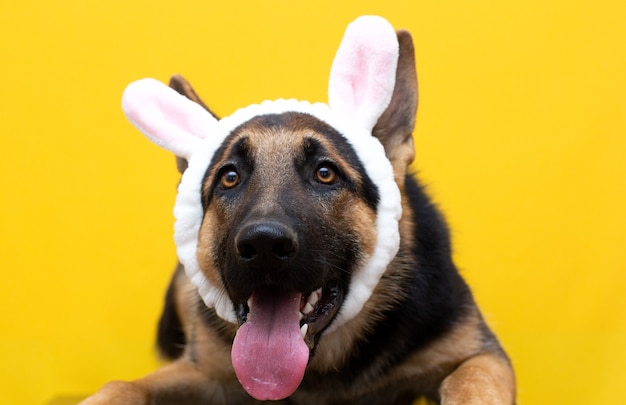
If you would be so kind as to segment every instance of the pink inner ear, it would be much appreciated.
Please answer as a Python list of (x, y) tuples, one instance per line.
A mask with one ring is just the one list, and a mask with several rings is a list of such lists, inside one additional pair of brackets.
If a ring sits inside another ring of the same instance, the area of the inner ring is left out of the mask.
[(369, 16), (362, 16), (349, 25), (334, 59), (329, 81), (329, 103), (332, 109), (340, 113), (357, 118), (369, 129), (373, 127), (390, 102), (394, 87), (399, 48), (395, 31), (391, 25), (381, 17)]
[(129, 120), (145, 135), (156, 144), (182, 157), (189, 158), (198, 142), (206, 135), (208, 129), (215, 120), (211, 115), (200, 106), (162, 83), (152, 79), (143, 79), (130, 84), (125, 90), (122, 100), (122, 107)]
[(371, 74), (366, 70), (369, 68), (367, 56), (362, 48), (356, 48), (352, 60), (347, 61), (346, 67), (350, 67), (350, 63), (355, 69), (348, 69), (344, 71), (346, 88), (346, 105), (349, 105), (353, 112), (358, 111), (361, 103), (366, 100), (369, 82), (371, 79)]

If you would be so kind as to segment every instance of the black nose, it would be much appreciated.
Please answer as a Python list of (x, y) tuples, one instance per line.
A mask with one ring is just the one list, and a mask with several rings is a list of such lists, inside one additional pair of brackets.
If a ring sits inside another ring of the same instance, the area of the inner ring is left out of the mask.
[(240, 259), (247, 263), (250, 267), (267, 271), (271, 271), (277, 269), (289, 259), (297, 253), (297, 239), (294, 231), (286, 225), (275, 222), (264, 222), (251, 224), (244, 226), (235, 237), (235, 243), (236, 251)]

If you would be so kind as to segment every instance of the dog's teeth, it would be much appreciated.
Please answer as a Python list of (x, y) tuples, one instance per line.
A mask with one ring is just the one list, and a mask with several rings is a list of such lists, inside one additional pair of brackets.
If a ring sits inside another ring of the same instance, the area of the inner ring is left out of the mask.
[(304, 307), (302, 311), (302, 313), (306, 315), (309, 314), (313, 311), (314, 307), (308, 301), (307, 303)]
[(301, 312), (299, 312), (299, 320), (302, 320), (304, 316), (305, 315)]
[(307, 325), (306, 323), (302, 325), (300, 329), (303, 340), (304, 339), (308, 330), (308, 323)]
[(308, 298), (307, 303), (311, 305), (313, 307), (315, 307), (319, 301), (319, 300), (321, 297), (321, 289), (319, 289), (310, 294), (310, 295)]

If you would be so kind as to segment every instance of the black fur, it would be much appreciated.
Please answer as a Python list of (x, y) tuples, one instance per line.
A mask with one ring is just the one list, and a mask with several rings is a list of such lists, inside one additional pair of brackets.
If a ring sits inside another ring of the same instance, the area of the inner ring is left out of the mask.
[(182, 265), (178, 264), (170, 283), (166, 293), (162, 314), (158, 323), (157, 332), (157, 346), (162, 356), (167, 359), (173, 360), (181, 356), (184, 350), (187, 340), (184, 333), (181, 321), (176, 309), (175, 299), (175, 280), (179, 273), (183, 271)]

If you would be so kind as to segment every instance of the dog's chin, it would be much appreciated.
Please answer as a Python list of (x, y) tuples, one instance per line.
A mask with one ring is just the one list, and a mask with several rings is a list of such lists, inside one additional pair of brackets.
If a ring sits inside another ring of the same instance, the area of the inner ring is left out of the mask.
[(324, 330), (329, 326), (335, 317), (344, 299), (344, 292), (338, 282), (331, 282), (316, 290), (304, 292), (290, 291), (277, 287), (261, 287), (254, 290), (247, 302), (238, 305), (237, 314), (240, 325), (233, 343), (231, 355), (234, 369), (241, 384), (251, 396), (259, 400), (278, 400), (290, 396), (298, 387), (302, 379), (311, 354)]

